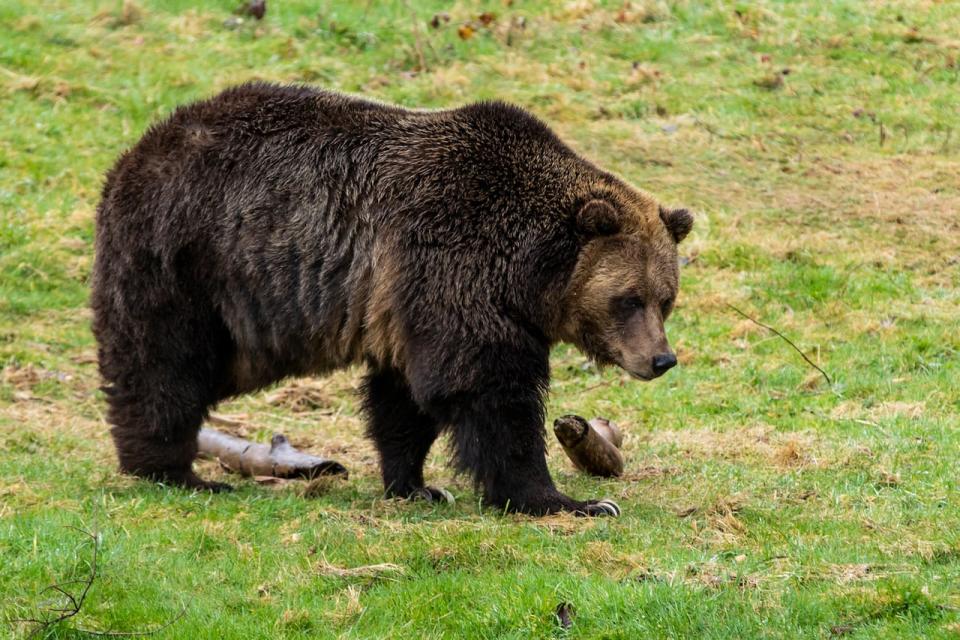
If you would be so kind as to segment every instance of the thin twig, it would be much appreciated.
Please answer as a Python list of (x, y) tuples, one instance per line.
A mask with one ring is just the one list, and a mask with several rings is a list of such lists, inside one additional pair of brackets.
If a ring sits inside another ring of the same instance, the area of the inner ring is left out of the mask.
[[(89, 592), (98, 575), (98, 564), (100, 545), (99, 533), (71, 526), (67, 528), (73, 529), (91, 538), (94, 543), (89, 575), (84, 578), (65, 581), (45, 587), (40, 593), (51, 591), (59, 593), (68, 601), (70, 605), (57, 608), (50, 606), (40, 609), (41, 613), (58, 614), (53, 618), (32, 618), (14, 619), (13, 622), (24, 623), (36, 625), (28, 635), (28, 639), (33, 638), (52, 627), (80, 613)], [(97, 631), (74, 626), (75, 631), (95, 636), (112, 637), (127, 637), (152, 635), (169, 627), (185, 616), (187, 607), (186, 603), (179, 614), (167, 622), (153, 629), (129, 631)], [(66, 590), (65, 585), (82, 583), (83, 587), (79, 595), (75, 595)]]
[(801, 355), (807, 363), (822, 374), (828, 385), (832, 385), (832, 381), (829, 375), (820, 367), (816, 364), (793, 342), (778, 330), (772, 327), (762, 323), (753, 318), (730, 303), (725, 304), (746, 319), (761, 327), (771, 331), (782, 339)]
[(82, 532), (93, 540), (94, 547), (90, 567), (90, 572), (87, 578), (69, 581), (61, 584), (80, 583), (84, 585), (79, 597), (66, 592), (60, 584), (51, 585), (40, 592), (52, 590), (57, 591), (65, 595), (70, 601), (70, 608), (46, 608), (46, 612), (59, 614), (55, 617), (47, 619), (34, 618), (18, 619), (13, 621), (34, 624), (35, 628), (28, 634), (27, 639), (32, 638), (48, 628), (77, 615), (80, 611), (97, 574), (97, 563), (99, 551), (99, 539), (98, 534), (74, 527), (70, 527)]
[(615, 380), (604, 379), (597, 382), (587, 386), (579, 390), (575, 393), (583, 393), (597, 389), (606, 386), (613, 384)]
[(411, 17), (412, 33), (414, 40), (414, 48), (418, 58), (419, 64), (419, 71), (424, 73), (429, 72), (423, 50), (418, 18), (416, 13), (407, 0), (402, 0), (402, 4), (408, 11)]

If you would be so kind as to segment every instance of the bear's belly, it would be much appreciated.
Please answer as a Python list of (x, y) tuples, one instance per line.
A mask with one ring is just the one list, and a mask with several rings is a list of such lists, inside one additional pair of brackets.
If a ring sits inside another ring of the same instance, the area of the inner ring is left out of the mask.
[(322, 375), (364, 361), (364, 344), (363, 317), (358, 313), (344, 313), (339, 322), (320, 331), (311, 330), (304, 326), (300, 330), (285, 334), (271, 333), (268, 339), (264, 336), (254, 344), (244, 343), (235, 339), (235, 349), (227, 371), (228, 382), (226, 395), (236, 395), (257, 390), (290, 376)]

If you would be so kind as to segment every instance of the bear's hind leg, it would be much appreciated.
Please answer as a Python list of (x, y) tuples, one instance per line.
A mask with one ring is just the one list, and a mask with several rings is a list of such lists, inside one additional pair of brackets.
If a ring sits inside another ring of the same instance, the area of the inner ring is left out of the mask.
[(425, 486), (423, 475), (423, 464), (429, 450), (439, 433), (438, 425), (432, 417), (422, 411), (413, 399), (407, 383), (398, 371), (391, 369), (372, 369), (365, 379), (363, 390), (364, 408), (368, 420), (367, 435), (373, 439), (379, 453), (384, 486), (387, 496), (410, 498), (419, 497), (432, 501), (452, 502), (452, 496), (443, 489)]

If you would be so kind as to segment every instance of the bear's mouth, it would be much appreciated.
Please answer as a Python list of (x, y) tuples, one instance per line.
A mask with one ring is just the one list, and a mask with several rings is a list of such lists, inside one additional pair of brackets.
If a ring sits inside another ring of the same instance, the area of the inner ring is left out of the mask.
[(650, 381), (657, 377), (651, 373), (641, 373), (640, 371), (634, 370), (625, 365), (624, 359), (622, 357), (616, 359), (616, 365), (624, 371), (628, 373), (632, 378), (643, 381)]

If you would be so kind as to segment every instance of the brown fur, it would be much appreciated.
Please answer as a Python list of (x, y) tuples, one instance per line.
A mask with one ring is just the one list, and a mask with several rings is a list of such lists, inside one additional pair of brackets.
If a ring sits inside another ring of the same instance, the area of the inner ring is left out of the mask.
[[(489, 504), (537, 514), (564, 510), (600, 514), (596, 503), (573, 500), (555, 490), (544, 461), (544, 404), (550, 344), (570, 340), (599, 361), (617, 363), (644, 379), (663, 372), (670, 364), (651, 366), (651, 357), (669, 355), (662, 324), (677, 288), (676, 244), (689, 229), (689, 214), (661, 209), (653, 199), (578, 156), (537, 119), (510, 104), (482, 103), (444, 111), (412, 111), (310, 88), (253, 83), (182, 108), (151, 129), (109, 172), (97, 218), (97, 254), (93, 282), (94, 331), (122, 470), (191, 487), (210, 487), (191, 471), (198, 429), (208, 409), (222, 399), (296, 375), (319, 374), (360, 361), (369, 365), (363, 393), (369, 433), (380, 452), (385, 489), (395, 495), (433, 494), (423, 485), (422, 461), (440, 430), (451, 429), (457, 467), (472, 474)], [(623, 296), (632, 297), (640, 306), (624, 308)]]

